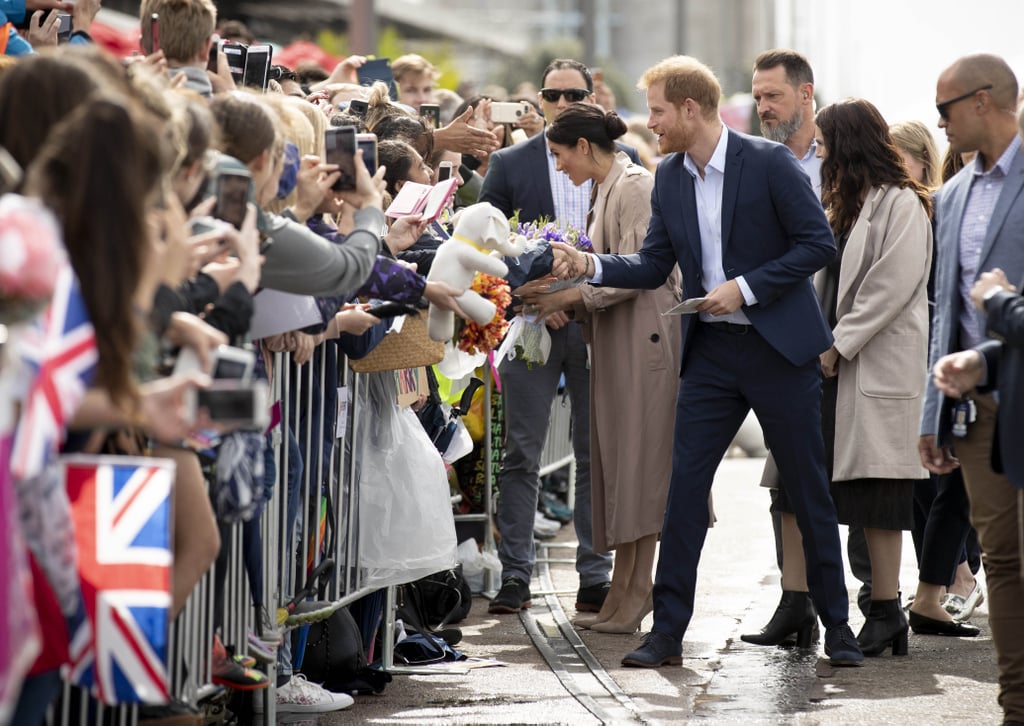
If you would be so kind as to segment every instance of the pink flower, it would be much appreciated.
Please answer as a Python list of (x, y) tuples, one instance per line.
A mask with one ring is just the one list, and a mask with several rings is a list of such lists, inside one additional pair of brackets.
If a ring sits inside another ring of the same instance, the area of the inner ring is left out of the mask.
[(12, 194), (0, 198), (0, 303), (37, 302), (45, 301), (52, 294), (58, 271), (66, 259), (58, 224), (50, 211), (37, 201)]

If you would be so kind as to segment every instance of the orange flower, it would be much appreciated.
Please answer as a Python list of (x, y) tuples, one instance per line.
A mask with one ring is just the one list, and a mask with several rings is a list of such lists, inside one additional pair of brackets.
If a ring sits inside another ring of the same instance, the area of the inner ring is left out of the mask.
[(482, 326), (472, 321), (466, 321), (458, 337), (457, 347), (468, 354), (487, 353), (499, 346), (507, 330), (509, 324), (505, 317), (506, 310), (511, 303), (511, 297), (509, 285), (503, 278), (477, 273), (471, 286), (472, 290), (496, 305), (495, 317), (487, 324)]

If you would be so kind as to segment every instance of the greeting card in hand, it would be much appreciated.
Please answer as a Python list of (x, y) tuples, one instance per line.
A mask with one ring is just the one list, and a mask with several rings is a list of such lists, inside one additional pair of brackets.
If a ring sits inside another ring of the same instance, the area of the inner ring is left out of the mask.
[(457, 178), (451, 178), (434, 185), (427, 185), (406, 181), (385, 213), (387, 216), (396, 218), (411, 215), (422, 214), (422, 221), (433, 221), (438, 218), (447, 205), (457, 186)]

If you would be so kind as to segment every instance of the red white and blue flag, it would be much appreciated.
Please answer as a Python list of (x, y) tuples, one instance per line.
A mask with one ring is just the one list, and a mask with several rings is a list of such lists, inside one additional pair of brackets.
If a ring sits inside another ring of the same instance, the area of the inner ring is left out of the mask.
[(11, 460), (11, 472), (16, 480), (25, 480), (41, 473), (47, 461), (63, 440), (66, 422), (72, 417), (93, 378), (98, 357), (94, 333), (77, 280), (69, 264), (64, 261), (58, 274), (52, 298), (45, 312), (23, 329), (16, 340), (17, 350), (31, 382), (16, 431)]
[(113, 456), (75, 456), (63, 461), (76, 536), (85, 618), (72, 634), (70, 681), (92, 690), (95, 697), (106, 704), (146, 702), (159, 703), (168, 701), (167, 655), (169, 610), (171, 605), (170, 576), (171, 488), (174, 476), (174, 462), (170, 460)]

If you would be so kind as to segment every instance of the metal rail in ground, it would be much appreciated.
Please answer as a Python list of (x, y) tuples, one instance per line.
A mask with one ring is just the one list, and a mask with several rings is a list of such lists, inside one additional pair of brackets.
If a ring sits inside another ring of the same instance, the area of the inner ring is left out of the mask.
[(534, 592), (532, 608), (519, 611), (520, 619), (534, 644), (565, 689), (601, 722), (606, 724), (635, 723), (647, 723), (636, 704), (615, 682), (582, 641), (563, 611), (551, 578), (549, 549), (569, 546), (565, 543), (538, 543), (538, 547), (544, 549), (537, 558), (535, 575), (541, 587)]

